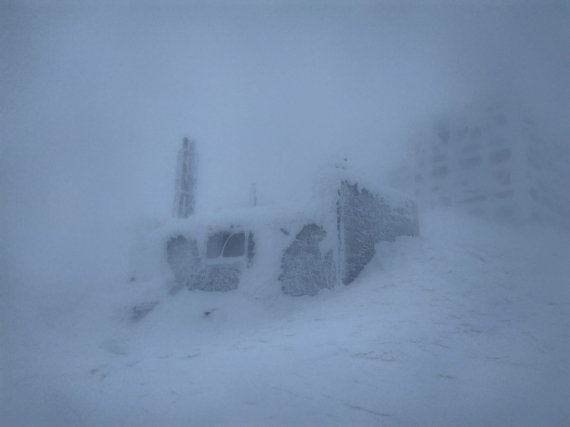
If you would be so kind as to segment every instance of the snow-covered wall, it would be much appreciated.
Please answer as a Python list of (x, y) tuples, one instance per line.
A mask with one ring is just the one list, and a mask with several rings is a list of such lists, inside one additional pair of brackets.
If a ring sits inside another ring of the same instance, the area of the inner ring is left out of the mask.
[(375, 244), (382, 241), (392, 241), (398, 236), (413, 236), (419, 233), (415, 203), (408, 200), (398, 200), (385, 194), (376, 194), (361, 186), (356, 181), (344, 180), (340, 183), (337, 216), (339, 232), (340, 270), (341, 279), (344, 284), (348, 284), (353, 281), (373, 257), (375, 253)]
[(156, 275), (174, 281), (172, 291), (184, 287), (208, 291), (226, 291), (240, 289), (257, 295), (274, 293), (279, 290), (288, 295), (314, 295), (322, 289), (352, 282), (375, 254), (375, 243), (393, 239), (400, 235), (415, 236), (418, 232), (416, 209), (413, 203), (394, 194), (373, 192), (344, 172), (334, 178), (328, 178), (328, 187), (312, 205), (295, 209), (255, 207), (195, 215), (183, 220), (171, 221), (149, 232), (147, 241), (139, 240), (141, 251), (135, 250), (143, 264), (141, 269), (148, 272), (149, 265), (154, 266)]

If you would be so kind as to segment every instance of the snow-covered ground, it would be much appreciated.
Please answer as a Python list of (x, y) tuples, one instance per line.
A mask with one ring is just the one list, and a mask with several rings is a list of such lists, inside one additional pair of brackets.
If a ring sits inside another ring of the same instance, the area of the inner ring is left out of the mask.
[[(22, 286), (9, 295), (2, 322), (2, 386), (0, 424), (4, 426), (277, 426), (281, 425), (468, 426), (570, 426), (570, 232), (536, 225), (517, 227), (489, 223), (441, 211), (422, 217), (422, 238), (400, 238), (394, 243), (380, 245), (374, 260), (354, 283), (343, 289), (322, 292), (316, 297), (286, 297), (259, 299), (237, 292), (224, 293), (180, 292), (169, 296), (160, 283), (93, 282), (88, 288), (71, 283)], [(152, 299), (160, 303), (139, 322), (130, 322), (127, 306)]]

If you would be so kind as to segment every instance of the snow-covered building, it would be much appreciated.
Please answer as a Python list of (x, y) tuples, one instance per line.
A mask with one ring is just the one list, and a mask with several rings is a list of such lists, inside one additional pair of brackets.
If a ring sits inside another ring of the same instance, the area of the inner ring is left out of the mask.
[(540, 134), (538, 126), (529, 116), (519, 112), (509, 113), (495, 107), (479, 112), (453, 116), (438, 119), (430, 130), (421, 137), (416, 145), (416, 158), (412, 185), (419, 207), (431, 207), (441, 205), (455, 206), (465, 211), (487, 217), (512, 220), (526, 220), (531, 219), (552, 220), (570, 225), (570, 203), (568, 154), (559, 143)]
[(207, 291), (227, 291), (239, 288), (258, 295), (282, 291), (288, 295), (314, 295), (322, 289), (351, 283), (375, 255), (375, 243), (394, 240), (398, 236), (413, 236), (418, 234), (418, 224), (415, 204), (401, 195), (387, 191), (372, 191), (371, 186), (339, 169), (335, 169), (334, 173), (322, 180), (318, 197), (311, 206), (281, 208), (260, 206), (209, 213), (197, 213), (187, 218), (171, 220), (154, 229), (138, 245), (137, 276), (150, 269), (174, 280), (177, 288), (185, 287)]

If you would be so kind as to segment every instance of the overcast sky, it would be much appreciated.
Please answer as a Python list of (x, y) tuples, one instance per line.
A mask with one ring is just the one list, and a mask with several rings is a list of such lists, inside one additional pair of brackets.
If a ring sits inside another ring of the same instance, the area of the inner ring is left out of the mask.
[(51, 280), (81, 272), (121, 271), (125, 267), (128, 228), (142, 217), (168, 217), (172, 205), (175, 155), (183, 135), (196, 138), (201, 158), (199, 208), (203, 210), (246, 204), (250, 183), (257, 182), (260, 203), (286, 203), (307, 196), (306, 188), (320, 165), (347, 156), (353, 166), (382, 181), (390, 169), (407, 160), (405, 147), (412, 134), (430, 115), (471, 104), (502, 102), (529, 105), (561, 129), (570, 107), (570, 15), (568, 2), (367, 1), (129, 2), (33, 2), (0, 0), (1, 182), (3, 261), (15, 278), (32, 274)]

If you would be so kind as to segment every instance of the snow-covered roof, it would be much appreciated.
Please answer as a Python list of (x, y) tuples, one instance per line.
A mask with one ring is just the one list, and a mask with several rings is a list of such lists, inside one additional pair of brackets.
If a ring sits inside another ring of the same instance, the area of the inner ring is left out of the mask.
[(239, 208), (227, 209), (211, 212), (206, 212), (198, 213), (186, 219), (178, 219), (170, 221), (159, 229), (161, 234), (184, 233), (190, 233), (199, 230), (222, 228), (234, 226), (244, 228), (248, 228), (287, 224), (293, 222), (311, 220), (316, 220), (319, 216), (315, 209), (310, 209), (299, 207), (295, 208), (278, 206), (253, 206)]

